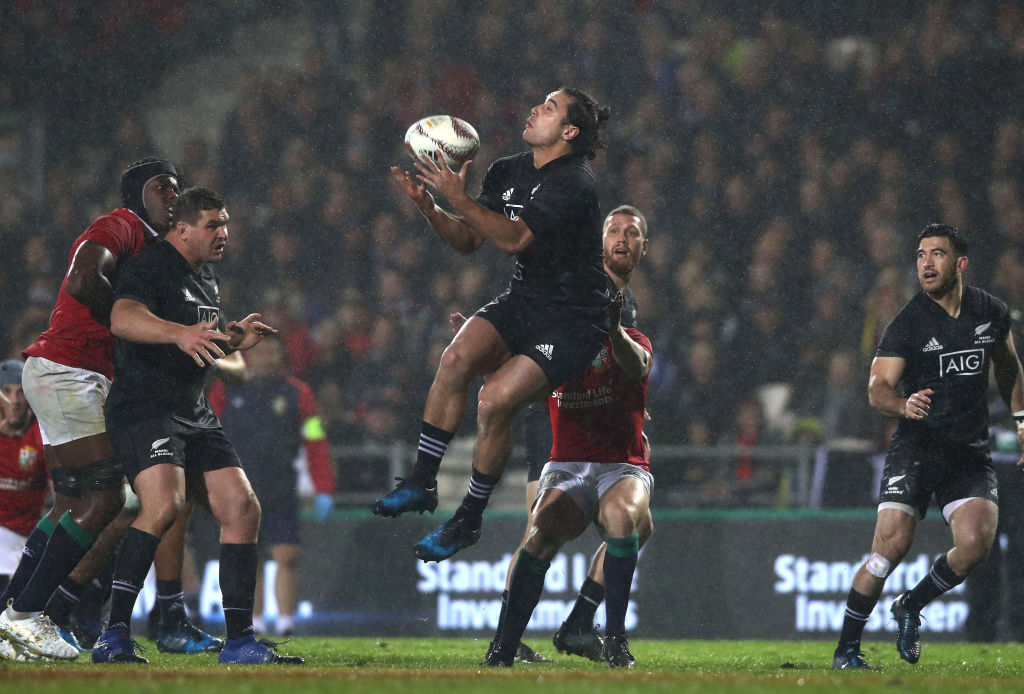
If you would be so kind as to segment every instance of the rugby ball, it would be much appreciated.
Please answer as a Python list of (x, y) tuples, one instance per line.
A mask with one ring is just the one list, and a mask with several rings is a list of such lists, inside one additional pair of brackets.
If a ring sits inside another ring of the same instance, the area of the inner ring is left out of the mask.
[(464, 120), (446, 115), (434, 115), (419, 120), (410, 126), (405, 135), (405, 146), (414, 160), (422, 161), (422, 157), (426, 156), (438, 164), (436, 150), (441, 150), (446, 166), (458, 170), (465, 161), (474, 157), (480, 148), (480, 139), (474, 127)]

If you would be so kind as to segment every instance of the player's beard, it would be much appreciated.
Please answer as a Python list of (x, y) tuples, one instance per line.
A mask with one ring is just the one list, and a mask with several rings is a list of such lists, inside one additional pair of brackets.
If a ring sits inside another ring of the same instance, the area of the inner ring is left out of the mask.
[(941, 299), (947, 296), (958, 287), (958, 274), (954, 268), (950, 274), (940, 274), (938, 278), (940, 280), (938, 287), (934, 290), (926, 292), (935, 299)]
[(604, 260), (605, 266), (617, 276), (627, 281), (631, 275), (637, 264), (631, 255), (625, 258), (613, 255), (605, 255)]

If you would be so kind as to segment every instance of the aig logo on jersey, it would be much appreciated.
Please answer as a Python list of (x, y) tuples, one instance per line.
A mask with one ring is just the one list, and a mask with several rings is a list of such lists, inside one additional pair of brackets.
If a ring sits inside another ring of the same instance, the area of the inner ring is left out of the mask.
[[(218, 317), (218, 307), (204, 306), (201, 305), (196, 308), (198, 308), (198, 318), (199, 322), (208, 322), (213, 320)], [(224, 326), (218, 326), (222, 328)]]
[(951, 376), (965, 376), (980, 375), (985, 364), (984, 349), (971, 349), (939, 355), (940, 367), (940, 377)]

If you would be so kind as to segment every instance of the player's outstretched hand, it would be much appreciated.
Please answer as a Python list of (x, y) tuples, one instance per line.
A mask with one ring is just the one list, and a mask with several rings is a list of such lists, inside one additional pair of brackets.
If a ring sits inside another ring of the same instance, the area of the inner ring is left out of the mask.
[(417, 206), (423, 215), (427, 213), (434, 207), (434, 199), (423, 183), (418, 182), (413, 174), (396, 166), (392, 166), (391, 172), (394, 179)]
[(230, 335), (229, 344), (234, 350), (246, 350), (258, 343), (264, 335), (277, 333), (278, 330), (261, 322), (262, 315), (258, 313), (252, 313), (240, 321), (230, 321), (226, 329)]
[(436, 163), (428, 157), (423, 157), (414, 164), (419, 172), (416, 178), (423, 183), (432, 187), (448, 200), (452, 201), (467, 194), (465, 193), (468, 168), (472, 160), (465, 161), (458, 171), (451, 170), (444, 162), (443, 152), (437, 149), (437, 157), (441, 164)]
[(218, 321), (216, 317), (212, 320), (182, 327), (175, 339), (175, 343), (180, 350), (189, 355), (198, 366), (214, 365), (218, 358), (225, 356), (224, 350), (216, 343), (229, 341), (229, 336), (215, 329)]
[(457, 334), (462, 327), (468, 320), (464, 315), (459, 312), (457, 312), (450, 315), (449, 320), (453, 334)]

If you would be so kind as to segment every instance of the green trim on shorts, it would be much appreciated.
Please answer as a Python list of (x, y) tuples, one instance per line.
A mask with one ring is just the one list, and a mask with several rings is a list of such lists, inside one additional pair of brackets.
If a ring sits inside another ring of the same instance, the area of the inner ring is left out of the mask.
[(634, 531), (630, 536), (623, 538), (606, 537), (607, 553), (619, 558), (629, 558), (637, 556), (639, 551), (639, 545), (638, 532)]
[(75, 522), (68, 511), (60, 518), (59, 525), (64, 528), (73, 541), (80, 547), (87, 550), (95, 543), (100, 533), (90, 531), (84, 528)]
[(37, 523), (36, 528), (47, 535), (48, 537), (51, 536), (56, 526), (47, 516), (45, 516)]

